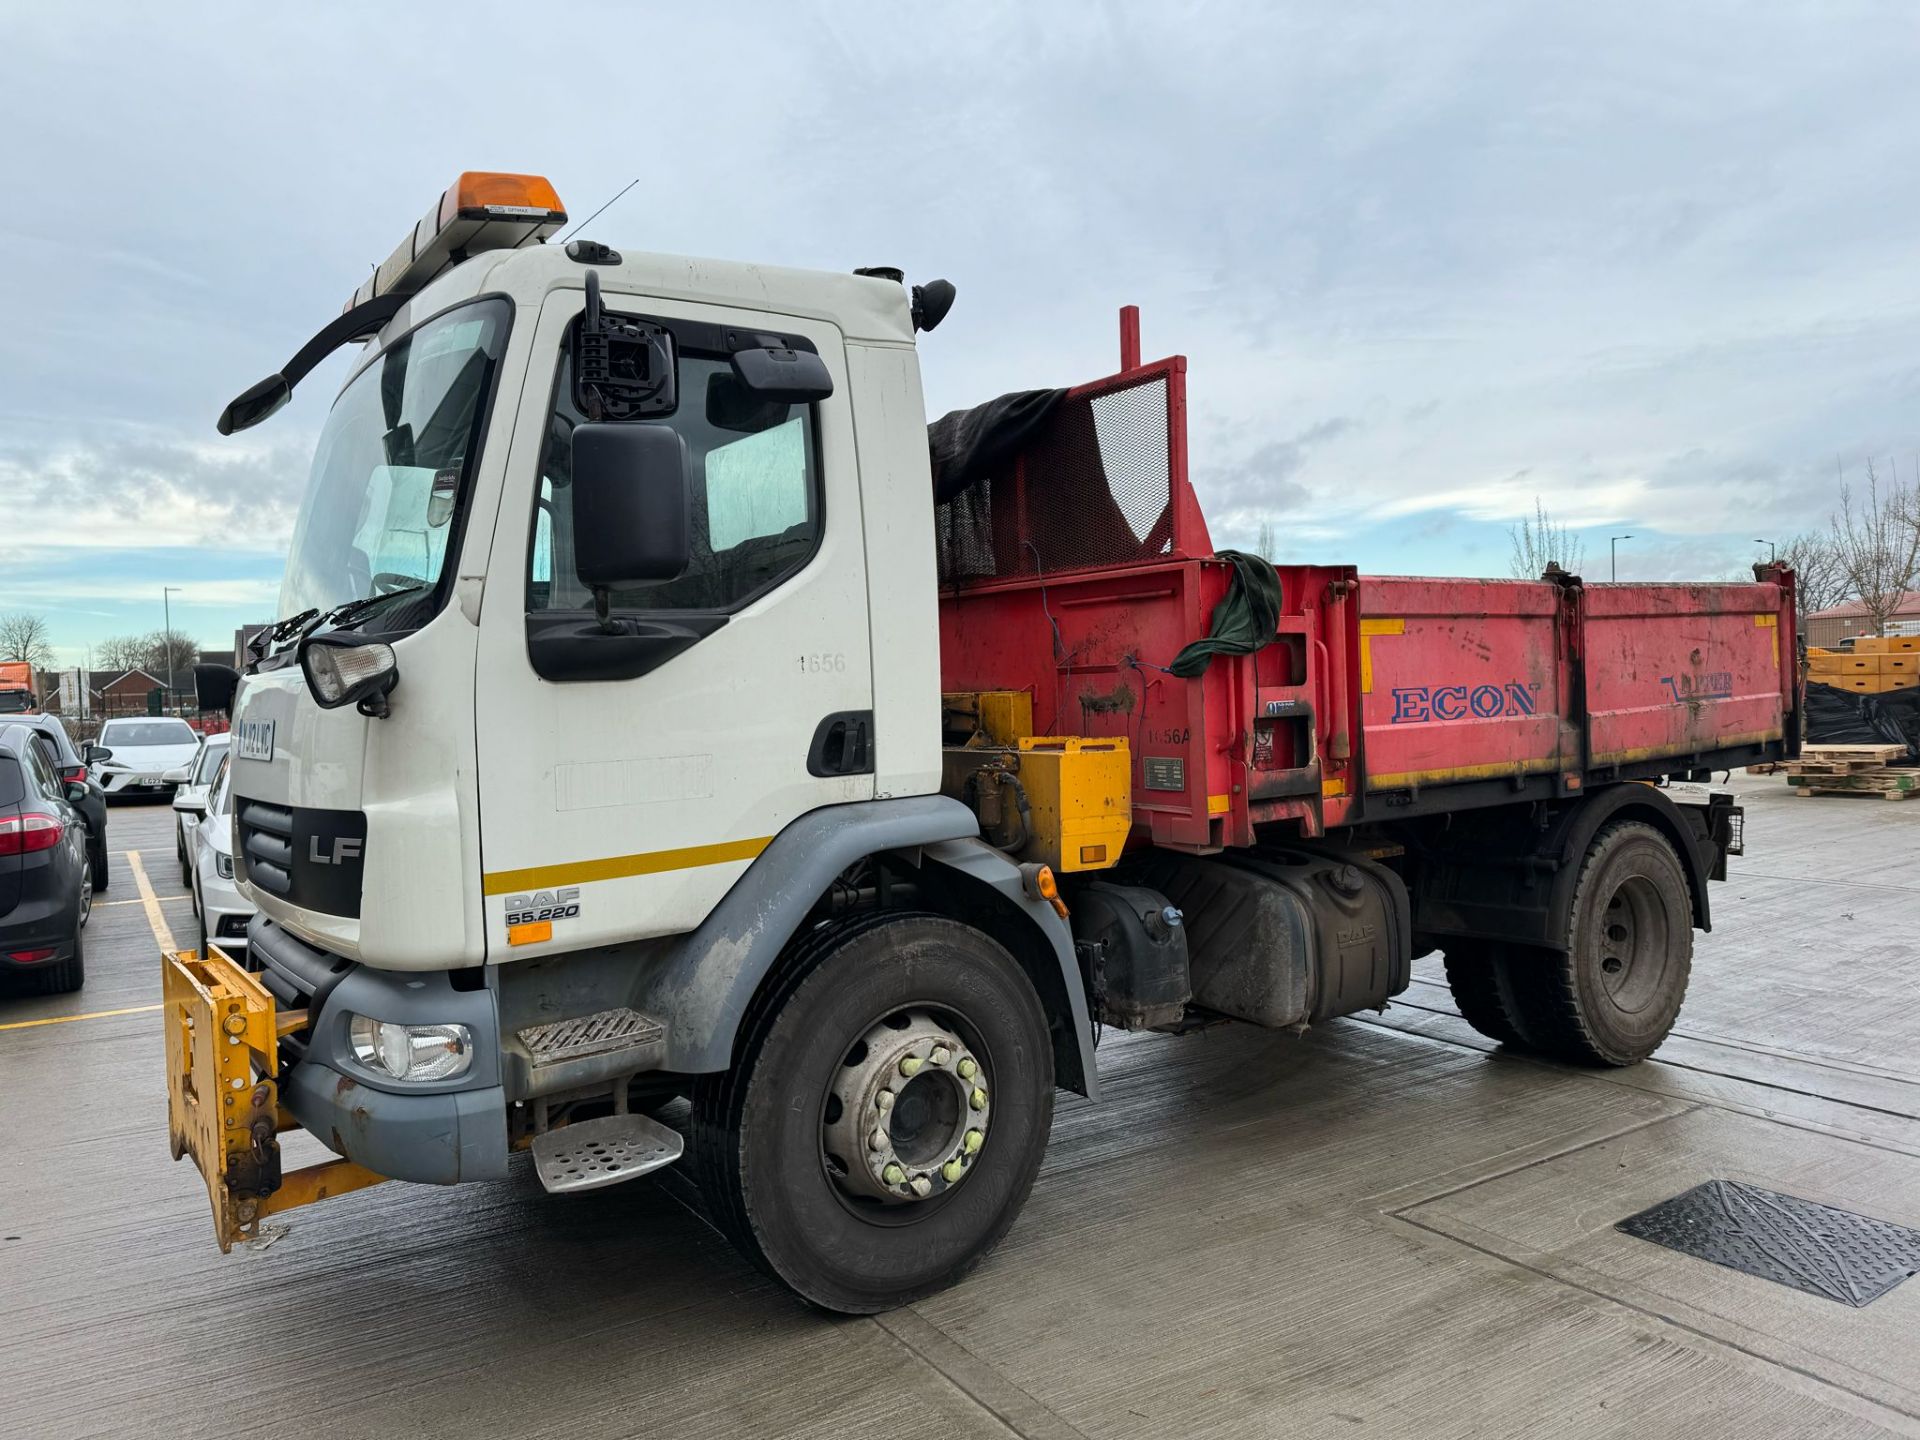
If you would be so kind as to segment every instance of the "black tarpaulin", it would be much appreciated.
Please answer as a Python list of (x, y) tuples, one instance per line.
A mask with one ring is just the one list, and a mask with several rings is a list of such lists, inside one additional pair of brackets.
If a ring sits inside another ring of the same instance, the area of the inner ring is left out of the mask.
[(1063, 388), (1010, 393), (969, 409), (950, 412), (928, 426), (935, 504), (947, 503), (980, 479), (991, 476), (1028, 443), (1067, 392)]

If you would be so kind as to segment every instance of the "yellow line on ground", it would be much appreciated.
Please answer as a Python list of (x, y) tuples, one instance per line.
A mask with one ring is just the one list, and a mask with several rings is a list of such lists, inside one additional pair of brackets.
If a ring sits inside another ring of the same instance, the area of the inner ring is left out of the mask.
[(160, 903), (147, 877), (139, 850), (129, 850), (126, 855), (143, 903), (149, 925), (160, 950), (164, 954), (174, 951), (176, 946), (160, 907)]
[(0, 1031), (28, 1028), (154, 1011), (163, 1008), (162, 1002), (145, 1005), (111, 1010), (45, 1018), (41, 1019), (0, 1024)]

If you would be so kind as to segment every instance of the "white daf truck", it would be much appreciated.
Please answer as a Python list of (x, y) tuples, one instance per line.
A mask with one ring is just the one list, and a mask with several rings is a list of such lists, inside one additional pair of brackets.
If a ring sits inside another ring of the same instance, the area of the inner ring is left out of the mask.
[[(1638, 780), (1781, 757), (1795, 745), (1792, 575), (1654, 594), (1613, 586), (1603, 606), (1558, 572), (1537, 583), (1363, 581), (1350, 570), (1215, 554), (1185, 471), (1184, 360), (1142, 361), (1124, 317), (1121, 371), (1071, 391), (1025, 393), (940, 421), (930, 450), (914, 338), (945, 315), (954, 289), (880, 270), (836, 275), (550, 244), (566, 215), (544, 179), (463, 174), (330, 324), (221, 416), (222, 434), (260, 423), (334, 349), (363, 344), (323, 429), (287, 559), (280, 618), (255, 640), (245, 673), (201, 666), (202, 704), (232, 709), (230, 808), (237, 880), (255, 907), (244, 969), (215, 948), (165, 960), (171, 1145), (205, 1176), (223, 1250), (280, 1211), (388, 1179), (440, 1185), (505, 1179), (519, 1151), (551, 1192), (619, 1183), (689, 1156), (713, 1217), (762, 1267), (816, 1306), (870, 1313), (952, 1284), (1009, 1228), (1040, 1167), (1057, 1087), (1094, 1094), (1094, 1024), (1178, 1032), (1234, 1018), (1286, 1030), (1379, 1006), (1409, 983), (1411, 958), (1441, 941), (1463, 1013), (1491, 1036), (1586, 1063), (1632, 1064), (1664, 1038), (1684, 996), (1692, 936), (1739, 831), (1730, 803), (1683, 807)], [(338, 1158), (283, 1172), (276, 1135), (304, 1128)], [(1621, 686), (1681, 670), (1689, 701), (1663, 709)], [(1628, 645), (1645, 665), (1588, 662)], [(690, 1127), (656, 1118), (685, 1096)]]

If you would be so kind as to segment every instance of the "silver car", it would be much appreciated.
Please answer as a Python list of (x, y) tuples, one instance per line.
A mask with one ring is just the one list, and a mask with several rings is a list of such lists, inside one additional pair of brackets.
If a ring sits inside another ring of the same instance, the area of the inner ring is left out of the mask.
[(208, 793), (221, 761), (227, 754), (230, 736), (225, 733), (206, 737), (189, 768), (186, 781), (175, 792), (172, 807), (176, 815), (176, 853), (180, 864), (183, 883), (192, 885), (195, 831), (207, 808)]

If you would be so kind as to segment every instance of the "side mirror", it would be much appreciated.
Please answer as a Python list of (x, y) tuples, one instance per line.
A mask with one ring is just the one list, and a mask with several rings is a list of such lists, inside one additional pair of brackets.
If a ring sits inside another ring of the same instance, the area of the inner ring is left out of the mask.
[(82, 755), (83, 763), (90, 765), (111, 759), (113, 752), (108, 748), (89, 742), (83, 748)]
[(250, 387), (228, 405), (217, 422), (218, 432), (224, 436), (255, 426), (270, 417), (290, 401), (293, 387), (284, 374), (277, 372)]
[(88, 800), (90, 793), (88, 785), (84, 782), (70, 782), (64, 787), (67, 800), (77, 806), (84, 804)]
[(193, 667), (198, 708), (204, 713), (230, 710), (240, 678), (239, 672), (230, 666), (214, 663), (198, 663)]
[(206, 809), (205, 793), (195, 796), (183, 792), (176, 795), (172, 803), (172, 809), (177, 812), (199, 816), (204, 816)]
[(781, 347), (767, 347), (736, 351), (731, 358), (732, 371), (746, 389), (763, 401), (787, 404), (804, 404), (828, 398), (834, 393), (832, 378), (820, 356), (815, 352)]
[(180, 766), (165, 771), (162, 776), (163, 782), (179, 785), (185, 784), (190, 777), (190, 766)]
[(607, 591), (620, 587), (671, 581), (683, 573), (691, 559), (691, 478), (687, 445), (676, 431), (666, 426), (628, 423), (582, 423), (572, 433), (572, 510), (576, 573), (593, 592), (604, 620)]

